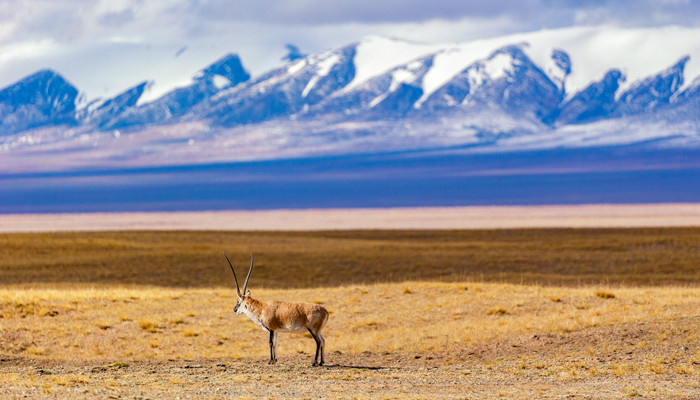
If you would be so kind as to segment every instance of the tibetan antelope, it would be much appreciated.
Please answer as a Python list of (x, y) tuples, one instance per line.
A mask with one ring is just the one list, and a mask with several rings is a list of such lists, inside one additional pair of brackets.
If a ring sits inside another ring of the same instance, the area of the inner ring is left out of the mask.
[(316, 343), (316, 354), (312, 366), (320, 366), (324, 364), (325, 340), (320, 332), (328, 320), (329, 312), (321, 306), (316, 304), (273, 301), (264, 302), (251, 297), (250, 291), (246, 291), (249, 278), (253, 269), (253, 257), (251, 253), (251, 265), (243, 287), (243, 291), (241, 292), (233, 266), (225, 253), (224, 253), (233, 273), (237, 291), (237, 303), (233, 310), (237, 314), (243, 313), (269, 333), (270, 357), (269, 364), (274, 364), (277, 360), (276, 348), (277, 342), (277, 335), (279, 331), (299, 331), (308, 330)]

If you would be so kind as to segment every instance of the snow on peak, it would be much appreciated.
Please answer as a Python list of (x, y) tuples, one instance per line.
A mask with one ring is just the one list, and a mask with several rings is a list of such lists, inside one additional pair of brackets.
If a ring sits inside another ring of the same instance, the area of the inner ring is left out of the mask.
[(700, 75), (700, 43), (697, 39), (700, 35), (700, 28), (673, 27), (631, 29), (608, 27), (581, 27), (546, 30), (516, 36), (530, 44), (524, 51), (545, 73), (549, 72), (547, 66), (551, 64), (553, 49), (564, 50), (570, 58), (571, 70), (565, 80), (566, 93), (568, 98), (583, 89), (593, 82), (601, 80), (609, 70), (616, 68), (623, 72), (626, 78), (618, 91), (623, 92), (639, 81), (665, 70), (687, 55), (692, 59), (686, 66), (686, 83)]
[(316, 58), (313, 62), (317, 68), (316, 73), (309, 81), (305, 87), (302, 93), (302, 97), (306, 97), (313, 88), (318, 82), (321, 79), (328, 75), (333, 67), (340, 61), (340, 57), (336, 54), (330, 52), (326, 52), (317, 59)]
[(293, 75), (305, 68), (307, 64), (307, 59), (302, 59), (295, 62), (291, 63), (287, 69), (287, 73), (290, 75)]
[(224, 76), (217, 74), (213, 76), (212, 80), (215, 87), (220, 90), (230, 85), (231, 84), (231, 80)]
[(496, 80), (508, 75), (509, 73), (513, 72), (513, 68), (514, 60), (511, 54), (499, 52), (483, 63), (485, 74), (488, 80)]
[[(610, 69), (619, 69), (626, 77), (619, 90), (623, 92), (638, 82), (672, 66), (685, 56), (691, 56), (685, 67), (685, 78), (682, 90), (700, 75), (700, 28), (672, 27), (630, 29), (604, 26), (600, 27), (573, 27), (516, 34), (455, 44), (420, 44), (377, 36), (366, 37), (358, 44), (355, 58), (356, 76), (344, 90), (346, 92), (379, 75), (387, 73), (399, 66), (430, 55), (434, 56), (432, 66), (422, 80), (423, 95), (416, 103), (417, 108), (433, 93), (471, 65), (486, 59), (496, 51), (505, 47), (517, 45), (569, 98), (592, 83), (601, 80)], [(485, 64), (487, 69), (481, 72), (493, 78), (505, 73), (509, 60), (507, 55), (500, 54)]]
[(152, 81), (152, 84), (147, 87), (135, 105), (140, 106), (155, 101), (168, 93), (176, 89), (192, 85), (194, 81), (191, 77), (181, 81), (173, 81), (165, 83), (158, 83), (158, 81)]
[(358, 87), (372, 78), (388, 72), (394, 68), (430, 54), (440, 51), (445, 45), (425, 44), (416, 43), (379, 36), (368, 36), (359, 42), (356, 48), (356, 54), (354, 59), (355, 71), (354, 79), (344, 88), (344, 92), (350, 91)]
[(421, 60), (417, 60), (410, 63), (404, 67), (397, 68), (391, 72), (391, 77), (392, 79), (388, 91), (373, 99), (369, 104), (370, 108), (371, 108), (382, 102), (389, 94), (397, 90), (401, 84), (412, 84), (419, 80), (421, 76), (421, 70), (425, 69), (425, 65)]

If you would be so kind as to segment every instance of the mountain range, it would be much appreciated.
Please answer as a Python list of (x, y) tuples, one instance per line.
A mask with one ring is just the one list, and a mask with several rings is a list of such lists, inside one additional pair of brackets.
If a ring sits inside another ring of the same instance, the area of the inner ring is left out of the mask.
[(634, 29), (597, 27), (539, 31), (463, 43), (425, 44), (374, 36), (325, 52), (289, 58), (279, 67), (253, 77), (237, 54), (228, 54), (194, 74), (189, 84), (176, 87), (157, 99), (145, 97), (152, 82), (139, 82), (111, 99), (87, 99), (66, 77), (50, 69), (38, 71), (0, 90), (0, 163), (5, 171), (40, 171), (175, 165), (339, 155), (455, 149), (469, 153), (489, 153), (601, 146), (642, 145), (657, 148), (695, 148), (700, 146), (700, 29), (673, 27)]

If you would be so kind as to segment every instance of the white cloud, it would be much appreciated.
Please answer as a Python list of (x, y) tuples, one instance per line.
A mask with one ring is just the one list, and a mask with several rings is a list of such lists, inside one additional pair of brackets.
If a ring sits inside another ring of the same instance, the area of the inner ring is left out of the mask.
[(25, 42), (15, 43), (0, 47), (0, 66), (9, 62), (17, 60), (28, 59), (56, 52), (58, 51), (58, 47), (54, 42), (49, 39), (35, 42)]

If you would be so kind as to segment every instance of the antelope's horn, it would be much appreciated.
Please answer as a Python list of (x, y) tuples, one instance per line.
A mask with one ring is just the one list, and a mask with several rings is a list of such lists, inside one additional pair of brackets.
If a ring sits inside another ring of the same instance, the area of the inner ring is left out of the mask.
[[(242, 297), (241, 294), (241, 293), (237, 279), (234, 268), (233, 267), (230, 261), (225, 252), (224, 253), (224, 254), (230, 266), (233, 273), (237, 291), (238, 296)], [(246, 282), (247, 284), (247, 281)]]
[(252, 272), (253, 268), (253, 264), (254, 258), (252, 252), (251, 255), (251, 263), (249, 271), (244, 284), (243, 293), (245, 294), (246, 292), (248, 281)]

